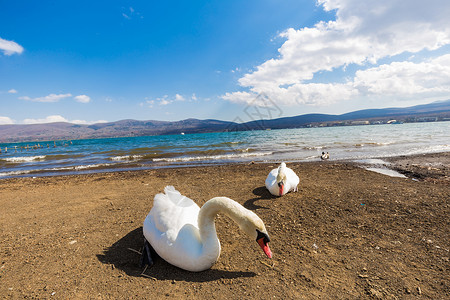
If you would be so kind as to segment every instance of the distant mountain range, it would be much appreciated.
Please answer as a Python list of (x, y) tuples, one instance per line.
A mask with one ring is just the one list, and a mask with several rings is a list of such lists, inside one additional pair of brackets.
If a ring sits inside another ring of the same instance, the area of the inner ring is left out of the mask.
[(208, 119), (207, 120), (189, 119), (174, 122), (164, 121), (147, 121), (127, 120), (89, 125), (82, 125), (62, 122), (54, 123), (22, 125), (17, 124), (11, 125), (0, 125), (0, 142), (46, 141), (79, 139), (136, 136), (174, 134), (181, 134), (230, 131), (257, 130), (325, 126), (339, 126), (373, 124), (380, 124), (395, 120), (399, 122), (450, 121), (450, 100), (423, 105), (401, 108), (369, 109), (356, 111), (340, 115), (318, 114), (308, 114), (291, 117), (257, 120), (244, 123), (239, 123)]

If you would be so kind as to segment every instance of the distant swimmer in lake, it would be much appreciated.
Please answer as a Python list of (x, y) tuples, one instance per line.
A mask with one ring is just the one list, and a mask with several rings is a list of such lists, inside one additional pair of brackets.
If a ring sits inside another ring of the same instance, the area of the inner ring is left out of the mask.
[(327, 152), (328, 153), (322, 152), (321, 159), (324, 160), (328, 160), (329, 158), (329, 153)]

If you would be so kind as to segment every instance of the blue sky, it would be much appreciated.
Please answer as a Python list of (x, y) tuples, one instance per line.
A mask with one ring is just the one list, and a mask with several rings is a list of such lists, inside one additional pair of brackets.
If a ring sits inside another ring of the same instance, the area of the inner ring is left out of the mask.
[(370, 1), (348, 0), (168, 1), (12, 1), (0, 0), (0, 124), (23, 124), (65, 121), (82, 124), (125, 119), (150, 120), (179, 120), (189, 118), (247, 121), (265, 115), (252, 113), (258, 111), (274, 112), (269, 117), (283, 117), (309, 113), (343, 113), (364, 108), (401, 107), (450, 99), (450, 2), (446, 0), (419, 1), (389, 0)]

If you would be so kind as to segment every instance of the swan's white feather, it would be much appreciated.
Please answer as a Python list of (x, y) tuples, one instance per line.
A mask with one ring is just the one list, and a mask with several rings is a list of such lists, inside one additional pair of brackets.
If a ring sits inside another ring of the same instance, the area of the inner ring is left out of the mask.
[(182, 195), (172, 186), (167, 186), (164, 194), (160, 193), (155, 196), (152, 209), (144, 221), (143, 229), (145, 238), (148, 240), (158, 255), (171, 264), (190, 271), (200, 271), (212, 266), (216, 259), (211, 262), (207, 262), (208, 257), (202, 255), (202, 250), (203, 246), (201, 240), (198, 225), (198, 216), (200, 209), (198, 205), (192, 200), (187, 197)]
[[(154, 199), (153, 207), (144, 221), (143, 229), (144, 236), (158, 254), (158, 255), (171, 264), (190, 271), (202, 271), (210, 268), (217, 260), (220, 254), (220, 243), (215, 232), (214, 219), (214, 215), (211, 215), (210, 226), (203, 227), (202, 232), (205, 236), (201, 237), (198, 218), (200, 211), (199, 206), (190, 199), (182, 195), (171, 186), (165, 188), (165, 194), (157, 194)], [(233, 209), (238, 211), (228, 212), (230, 217), (239, 222), (245, 222), (244, 217), (251, 219), (255, 227), (246, 231), (256, 236), (256, 228), (262, 232), (267, 232), (262, 221), (252, 212), (247, 210), (240, 205), (232, 205)], [(214, 206), (218, 203), (234, 201), (224, 197), (218, 197), (210, 200), (210, 205), (205, 210), (205, 215), (209, 208), (215, 210)], [(237, 220), (242, 217), (242, 221)]]
[(197, 219), (200, 208), (194, 201), (183, 195), (172, 186), (166, 186), (164, 194), (160, 193), (155, 196), (152, 209), (150, 213), (153, 217), (155, 227), (161, 232), (166, 234), (168, 240), (173, 241), (177, 238), (178, 233), (183, 226), (187, 224), (190, 224), (198, 229), (198, 224)]

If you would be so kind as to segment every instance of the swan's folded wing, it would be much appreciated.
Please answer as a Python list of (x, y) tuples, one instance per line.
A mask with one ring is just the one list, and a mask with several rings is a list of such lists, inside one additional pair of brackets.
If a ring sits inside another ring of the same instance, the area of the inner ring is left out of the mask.
[(285, 174), (286, 172), (286, 176), (288, 179), (289, 183), (292, 187), (296, 187), (298, 185), (300, 180), (299, 179), (298, 175), (291, 169), (290, 168), (286, 168)]
[(268, 175), (265, 181), (266, 187), (268, 187), (274, 185), (276, 183), (276, 179), (278, 174), (278, 169), (273, 169)]
[(169, 199), (170, 196), (163, 194), (157, 194), (154, 199), (153, 206), (149, 214), (155, 227), (163, 234), (165, 234), (169, 240), (175, 240), (181, 227), (187, 224), (191, 224), (198, 229), (197, 219), (200, 208), (190, 199), (183, 196), (186, 199), (181, 199), (186, 206), (181, 206), (177, 205)]
[(194, 201), (185, 196), (184, 196), (172, 186), (166, 186), (164, 190), (164, 191), (168, 198), (171, 202), (178, 206), (185, 207), (194, 206), (198, 206)]
[(186, 224), (179, 230), (177, 238), (175, 244), (176, 244), (177, 252), (182, 253), (186, 253), (188, 257), (193, 258), (198, 258), (201, 254), (202, 249), (202, 245), (200, 236), (199, 229), (190, 224)]
[(278, 195), (278, 187), (276, 183), (278, 172), (278, 168), (274, 169), (268, 174), (268, 175), (265, 181), (265, 185), (269, 192), (274, 195)]

